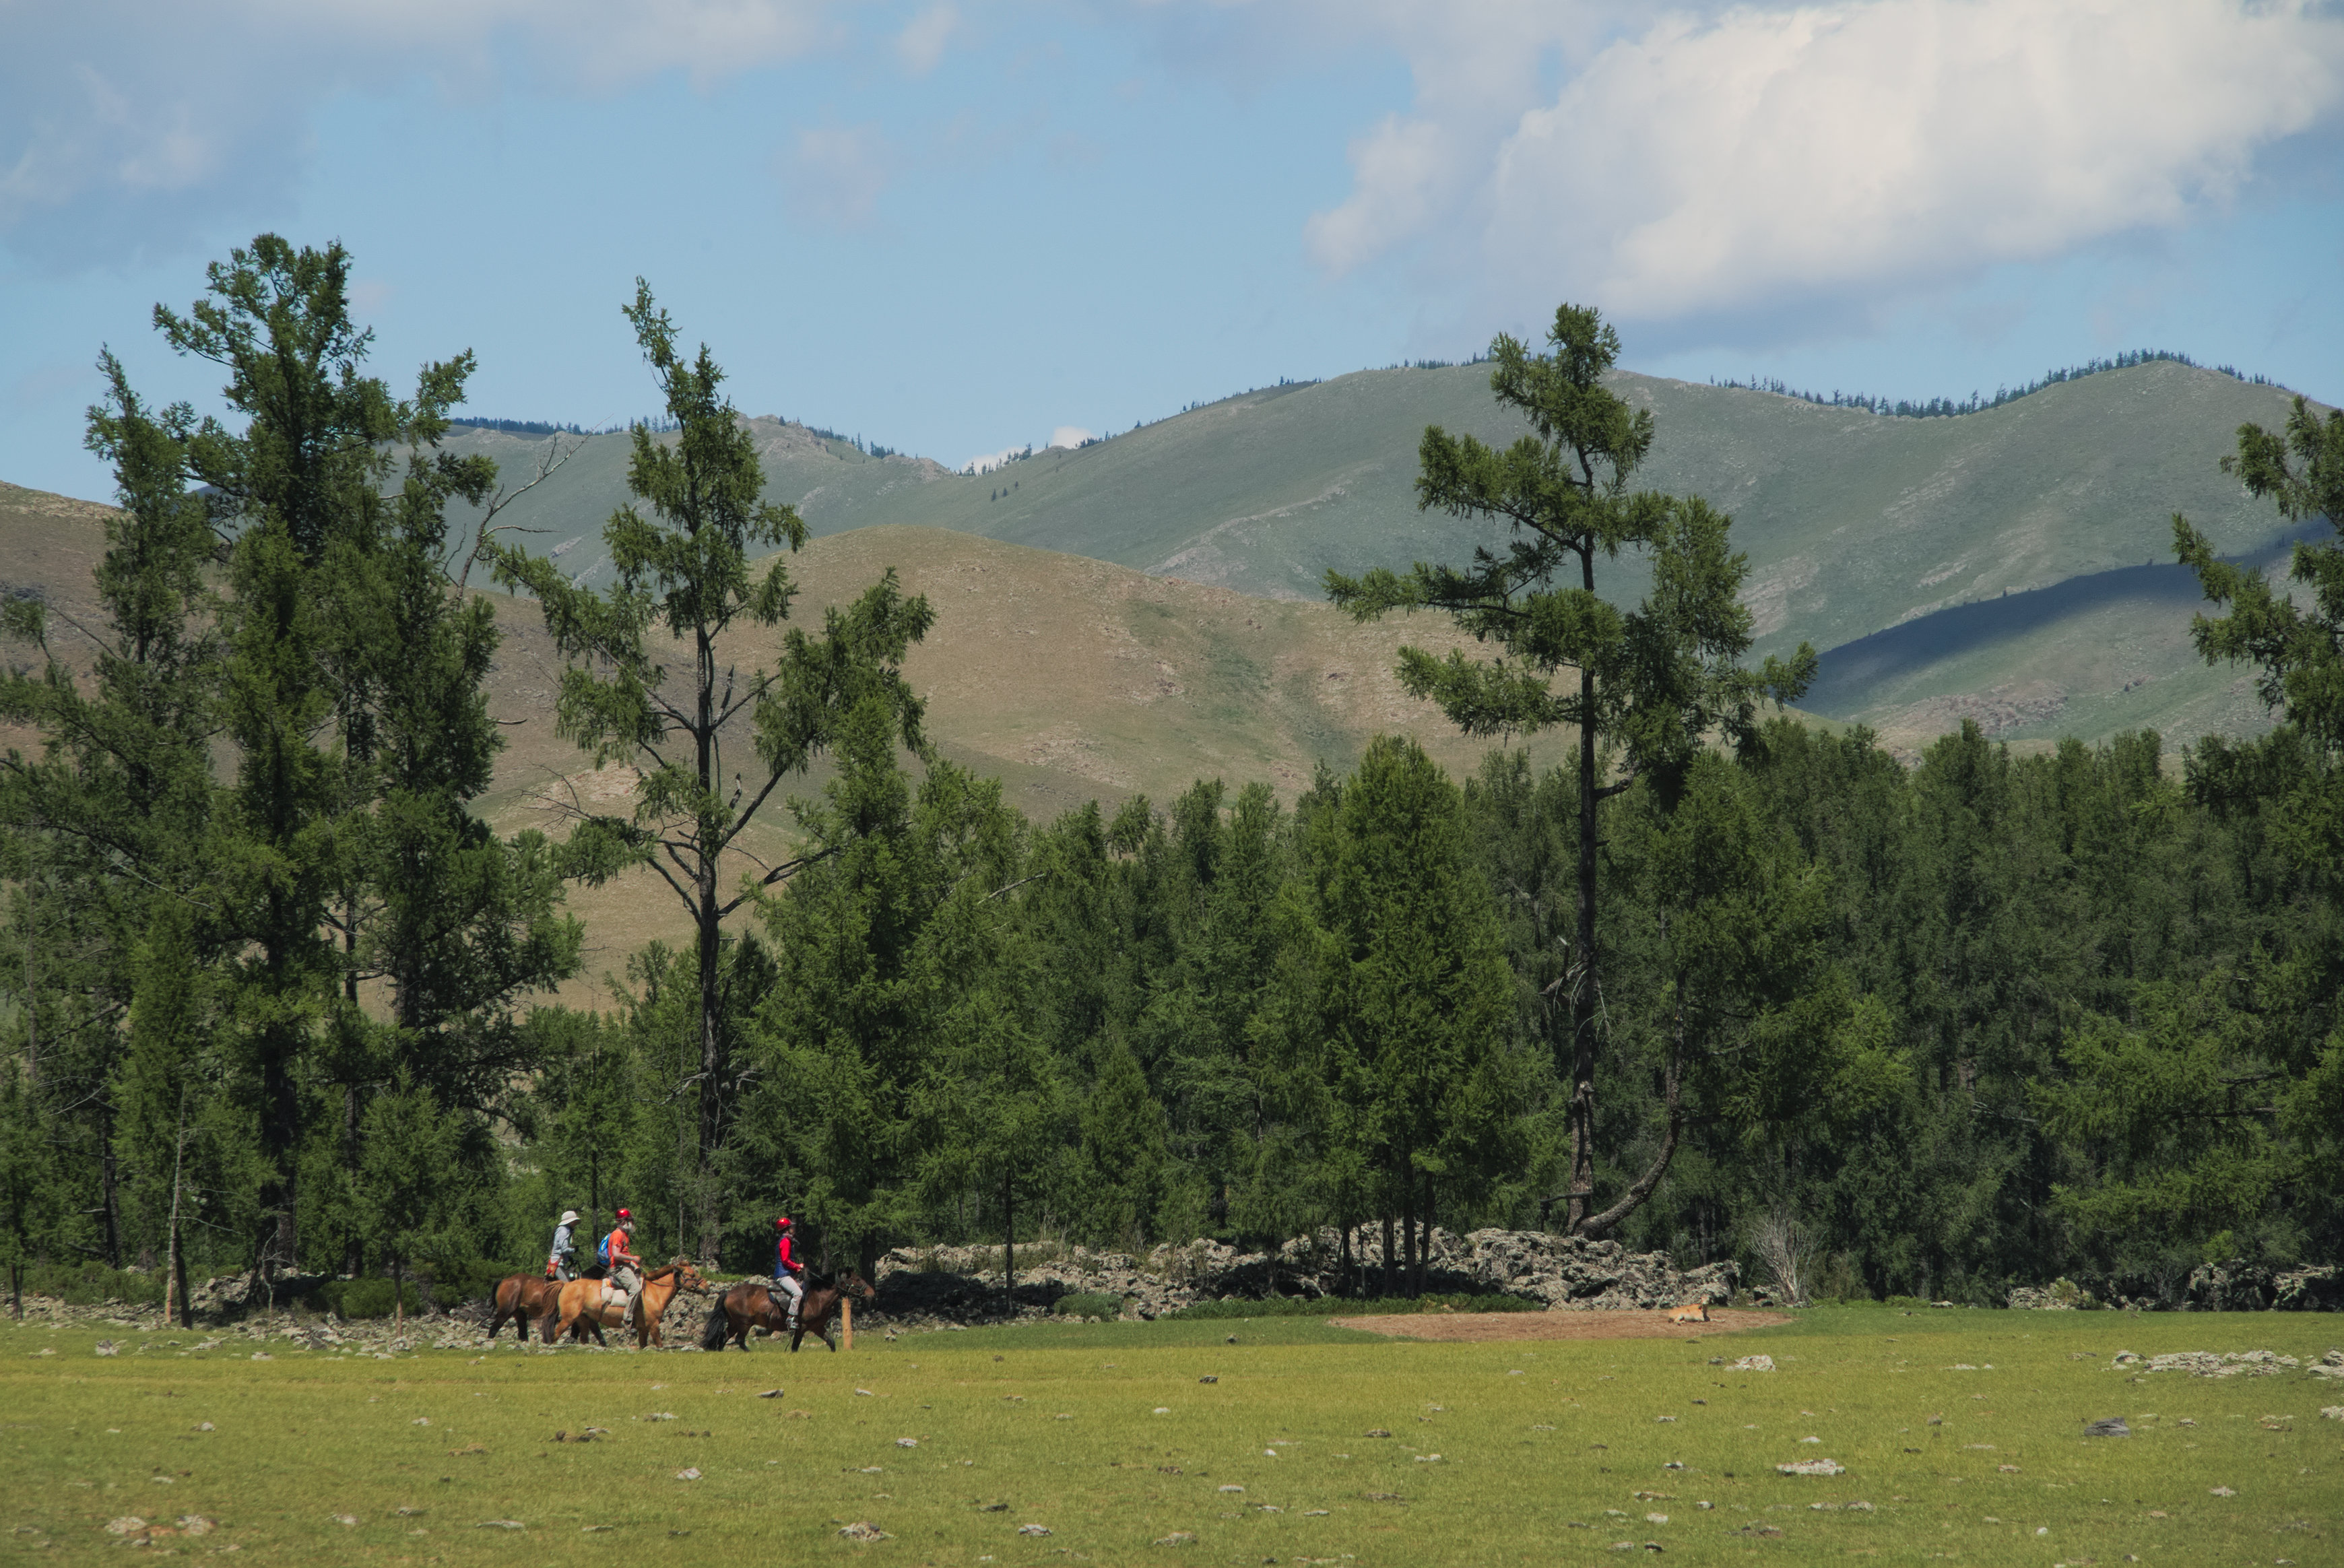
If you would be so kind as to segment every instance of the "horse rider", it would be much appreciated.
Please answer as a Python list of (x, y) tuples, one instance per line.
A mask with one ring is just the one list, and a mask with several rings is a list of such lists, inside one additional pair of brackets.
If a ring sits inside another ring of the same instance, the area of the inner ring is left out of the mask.
[(773, 1293), (787, 1298), (787, 1328), (793, 1331), (797, 1325), (803, 1290), (802, 1277), (805, 1267), (798, 1253), (793, 1230), (793, 1221), (789, 1216), (780, 1216), (773, 1222), (777, 1237), (772, 1284)]
[(546, 1278), (551, 1280), (566, 1282), (575, 1278), (573, 1260), (576, 1249), (571, 1229), (581, 1218), (575, 1209), (565, 1209), (561, 1215), (555, 1231), (546, 1268)]
[(622, 1310), (622, 1322), (631, 1320), (642, 1286), (639, 1270), (642, 1259), (630, 1249), (629, 1226), (631, 1222), (631, 1210), (621, 1207), (616, 1213), (613, 1229), (605, 1239), (602, 1249), (611, 1280), (625, 1294), (627, 1303)]

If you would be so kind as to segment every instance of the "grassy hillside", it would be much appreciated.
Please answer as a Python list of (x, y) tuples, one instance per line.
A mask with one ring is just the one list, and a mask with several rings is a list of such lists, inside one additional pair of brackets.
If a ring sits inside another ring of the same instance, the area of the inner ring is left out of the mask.
[[(2192, 592), (2144, 592), (2122, 572), (2168, 558), (2169, 514), (2183, 510), (2230, 552), (2275, 559), (2280, 521), (2218, 471), (2238, 423), (2280, 419), (2286, 394), (2203, 369), (2160, 361), (2062, 383), (1985, 413), (1931, 420), (1887, 418), (1761, 392), (1621, 375), (1622, 393), (1654, 410), (1661, 434), (1645, 481), (1726, 506), (1753, 569), (1748, 592), (1766, 653), (1803, 641), (1838, 651), (1819, 711), (1914, 736), (1969, 713), (2014, 739), (2156, 723), (2178, 736), (2257, 726), (2260, 713), (2238, 705), (2229, 676), (2199, 668), (2185, 640)], [(1414, 509), (1416, 441), (1428, 422), (1505, 441), (1520, 432), (1491, 403), (1482, 367), (1377, 371), (1245, 394), (1076, 451), (1051, 451), (975, 479), (914, 459), (874, 460), (794, 427), (757, 420), (774, 497), (796, 502), (817, 534), (884, 522), (950, 529), (1269, 596), (1316, 600), (1323, 571), (1459, 555), (1490, 531)], [(512, 511), (587, 582), (604, 573), (598, 530), (622, 496), (625, 437), (600, 437)], [(2016, 623), (1961, 612), (2088, 579), (2091, 590), (2028, 600)], [(483, 432), (464, 438), (522, 471), (538, 442)], [(1894, 680), (1867, 678), (1878, 663), (1856, 644), (1902, 628)]]
[[(906, 664), (909, 677), (929, 703), (929, 733), (945, 756), (1003, 781), (1010, 800), (1039, 820), (1096, 798), (1110, 810), (1135, 794), (1163, 803), (1200, 777), (1268, 782), (1290, 801), (1321, 764), (1347, 770), (1377, 733), (1412, 733), (1455, 774), (1478, 767), (1484, 745), (1461, 739), (1432, 708), (1407, 698), (1392, 674), (1398, 646), (1411, 640), (1444, 651), (1452, 642), (1441, 620), (1359, 626), (1320, 603), (1271, 600), (944, 530), (876, 526), (819, 539), (791, 562), (802, 589), (795, 621), (818, 625), (823, 607), (854, 596), (889, 567), (937, 607), (936, 627)], [(553, 708), (561, 665), (533, 602), (491, 593), (505, 636), (490, 680), (490, 706), (508, 744), (481, 813), (504, 833), (534, 824), (564, 835), (562, 805), (574, 800), (599, 811), (622, 807), (633, 781), (623, 768), (589, 772), (586, 758), (555, 733)], [(0, 582), (39, 589), (57, 609), (56, 644), (69, 659), (86, 650), (70, 625), (92, 615), (90, 568), (102, 550), (105, 508), (13, 488), (0, 490)], [(589, 974), (570, 997), (589, 1004), (608, 995), (600, 979), (650, 938), (679, 939), (688, 928), (663, 884), (646, 872), (571, 897), (590, 929)], [(791, 819), (771, 807), (765, 824), (747, 835), (727, 879), (787, 856)], [(772, 657), (778, 637), (738, 635), (723, 651), (746, 669)], [(827, 776), (820, 770), (788, 789), (810, 795)], [(1563, 742), (1542, 740), (1541, 759)]]

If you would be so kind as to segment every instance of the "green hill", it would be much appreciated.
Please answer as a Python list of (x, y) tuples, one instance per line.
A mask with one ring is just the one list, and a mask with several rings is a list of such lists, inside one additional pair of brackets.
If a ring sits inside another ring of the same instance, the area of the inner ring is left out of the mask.
[[(890, 566), (937, 608), (935, 628), (906, 662), (906, 675), (929, 703), (929, 735), (945, 756), (1003, 782), (1009, 799), (1037, 820), (1096, 798), (1110, 811), (1135, 794), (1164, 804), (1200, 777), (1268, 784), (1291, 801), (1321, 764), (1347, 771), (1378, 733), (1413, 733), (1455, 775), (1472, 772), (1487, 749), (1401, 692), (1392, 670), (1404, 640), (1450, 647), (1443, 622), (1356, 624), (1324, 603), (1272, 600), (949, 531), (879, 526), (819, 538), (793, 561), (798, 622), (818, 622), (823, 606), (850, 600)], [(633, 788), (632, 773), (617, 765), (601, 771), (555, 733), (553, 708), (562, 669), (535, 602), (490, 592), (504, 637), (489, 679), (489, 702), (506, 744), (480, 814), (504, 833), (532, 825), (566, 834), (561, 805), (574, 799), (613, 810)], [(38, 591), (55, 609), (54, 646), (69, 661), (89, 654), (75, 628), (95, 612), (91, 570), (104, 548), (105, 507), (0, 484), (0, 590)], [(584, 1006), (608, 1001), (601, 978), (648, 939), (681, 939), (687, 928), (664, 885), (645, 870), (569, 895), (589, 929), (588, 972), (563, 994)], [(726, 881), (786, 857), (793, 835), (787, 812), (770, 808), (723, 872)], [(777, 635), (740, 634), (722, 648), (745, 669), (772, 660)], [(0, 745), (32, 746), (38, 737), (0, 725)], [(787, 792), (812, 795), (828, 776), (819, 768)], [(1534, 758), (1557, 756), (1563, 737), (1542, 737)]]
[[(1902, 744), (1969, 716), (2022, 741), (2154, 724), (2177, 736), (2256, 728), (2262, 716), (2230, 673), (2204, 669), (2186, 643), (2194, 588), (2174, 570), (2153, 581), (2125, 574), (2168, 556), (2169, 514), (2182, 510), (2233, 553), (2274, 561), (2284, 543), (2278, 519), (2218, 471), (2238, 423), (2282, 418), (2287, 394), (2210, 370), (2162, 360), (2057, 384), (1988, 411), (1951, 418), (1894, 419), (1762, 392), (1622, 374), (1622, 391), (1654, 411), (1661, 434), (1644, 481), (1724, 506), (1753, 568), (1748, 592), (1766, 653), (1806, 640), (1829, 652), (1817, 711), (1873, 724)], [(884, 522), (950, 529), (1273, 598), (1317, 599), (1322, 572), (1459, 555), (1490, 530), (1414, 509), (1415, 446), (1428, 422), (1504, 441), (1520, 432), (1491, 402), (1481, 367), (1372, 371), (1240, 395), (1077, 450), (1051, 450), (973, 478), (915, 458), (876, 459), (781, 421), (756, 420), (774, 498), (795, 503), (819, 535)], [(607, 573), (598, 530), (622, 497), (626, 437), (597, 437), (509, 514), (590, 582)], [(475, 431), (461, 439), (523, 472), (541, 440)], [(1894, 660), (1866, 640), (1895, 632)]]

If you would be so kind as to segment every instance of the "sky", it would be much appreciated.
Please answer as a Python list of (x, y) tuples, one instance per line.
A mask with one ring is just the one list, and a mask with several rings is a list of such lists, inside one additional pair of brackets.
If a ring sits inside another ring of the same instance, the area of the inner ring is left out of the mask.
[(655, 411), (655, 389), (619, 310), (643, 277), (686, 339), (709, 343), (743, 412), (794, 418), (958, 467), (1006, 449), (1112, 432), (1248, 388), (1420, 359), (1464, 359), (1501, 331), (1536, 339), (1564, 300), (1601, 308), (1637, 370), (1906, 398), (1967, 395), (2134, 348), (2167, 349), (2344, 401), (2344, 8), (2295, 0), (1862, 0), (1801, 5), (1551, 0), (0, 0), (0, 481), (106, 500), (112, 479), (81, 442), (100, 349), (111, 346), (146, 397), (217, 410), (217, 369), (175, 358), (151, 329), (152, 307), (197, 298), (208, 265), (260, 232), (347, 247), (377, 372), (403, 390), (423, 363), (473, 350), (470, 413), (603, 426)]

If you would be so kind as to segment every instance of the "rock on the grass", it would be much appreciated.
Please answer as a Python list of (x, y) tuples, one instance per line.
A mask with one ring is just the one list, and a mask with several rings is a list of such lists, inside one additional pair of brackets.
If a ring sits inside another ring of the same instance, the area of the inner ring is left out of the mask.
[(2344, 1405), (2322, 1407), (2320, 1413), (2324, 1418), (2344, 1421)]
[(1020, 1536), (1043, 1537), (1050, 1536), (1054, 1533), (1046, 1526), (1037, 1523), (1028, 1523), (1019, 1526), (1017, 1533)]
[(1174, 1532), (1167, 1536), (1156, 1539), (1152, 1544), (1166, 1547), (1197, 1544), (1197, 1537), (1193, 1533), (1184, 1532)]
[(1732, 1363), (1728, 1370), (1753, 1372), (1775, 1371), (1775, 1366), (1770, 1355), (1755, 1354), (1743, 1357)]
[(2219, 1353), (2208, 1351), (2176, 1352), (2143, 1359), (2129, 1352), (2119, 1352), (2111, 1368), (2154, 1372), (2179, 1371), (2200, 1377), (2276, 1376), (2300, 1366), (2299, 1359), (2266, 1351)]
[(1831, 1476), (1844, 1473), (1846, 1468), (1831, 1458), (1820, 1458), (1810, 1461), (1778, 1463), (1775, 1467), (1778, 1472), (1787, 1475), (1817, 1476)]
[(2123, 1418), (2117, 1417), (2093, 1421), (2084, 1428), (2086, 1436), (2105, 1437), (2127, 1437), (2132, 1434), (2128, 1426)]
[(874, 1522), (868, 1521), (857, 1521), (842, 1527), (838, 1533), (843, 1538), (855, 1542), (874, 1542), (891, 1539), (889, 1533), (879, 1528)]

